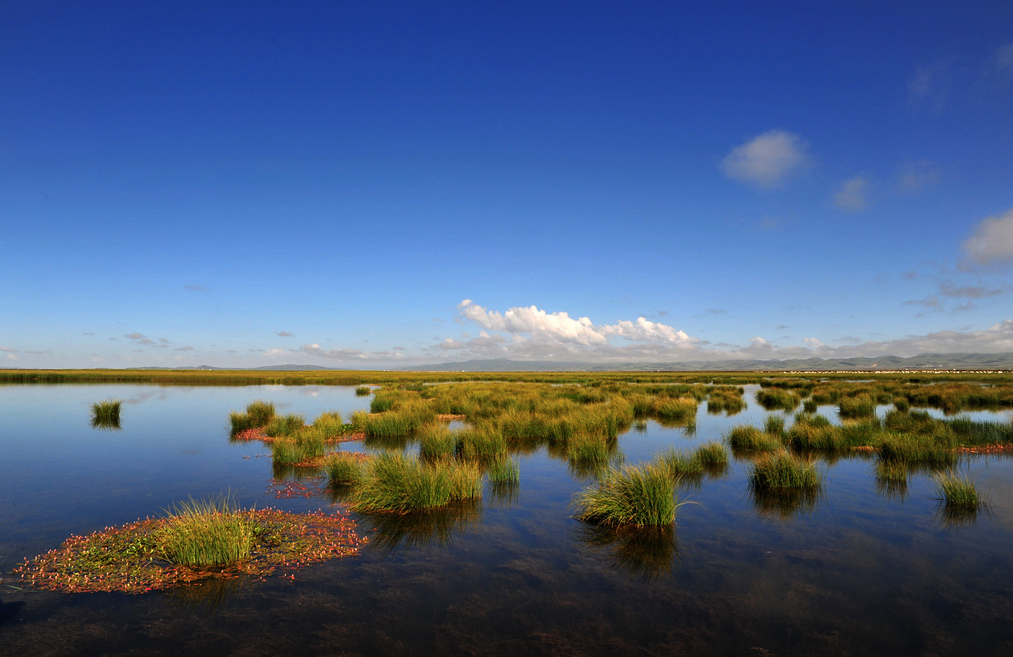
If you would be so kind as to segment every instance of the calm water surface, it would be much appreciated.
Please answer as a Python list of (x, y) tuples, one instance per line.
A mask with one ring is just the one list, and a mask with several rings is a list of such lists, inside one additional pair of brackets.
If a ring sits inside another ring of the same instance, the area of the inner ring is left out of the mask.
[[(571, 519), (571, 498), (589, 481), (540, 449), (520, 456), (521, 480), (516, 490), (487, 491), (483, 501), (410, 523), (363, 517), (372, 543), (357, 556), (300, 570), (294, 580), (234, 581), (137, 596), (16, 591), (8, 574), (20, 561), (59, 546), (65, 538), (159, 513), (177, 500), (231, 491), (242, 504), (301, 511), (332, 508), (327, 495), (278, 499), (288, 485), (316, 492), (318, 480), (272, 469), (269, 452), (259, 443), (229, 444), (226, 416), (255, 399), (272, 400), (282, 413), (302, 413), (309, 420), (327, 409), (348, 414), (369, 404), (347, 387), (167, 387), (126, 385), (0, 386), (0, 587), (0, 655), (168, 654), (487, 654), (602, 655), (610, 654), (821, 655), (1013, 655), (1013, 471), (1007, 459), (976, 457), (961, 465), (991, 498), (991, 510), (963, 523), (947, 522), (939, 513), (930, 474), (913, 475), (905, 492), (881, 490), (873, 476), (873, 459), (854, 458), (822, 463), (827, 480), (821, 495), (794, 506), (753, 497), (747, 484), (750, 462), (734, 460), (727, 474), (679, 492), (694, 503), (681, 507), (674, 532), (618, 534), (595, 530)], [(626, 462), (644, 461), (669, 448), (686, 449), (717, 440), (734, 424), (762, 424), (767, 413), (752, 401), (735, 417), (709, 415), (702, 404), (694, 432), (647, 422), (619, 438)], [(91, 403), (111, 398), (124, 399), (121, 431), (94, 430), (88, 421)], [(351, 443), (341, 448), (368, 451), (384, 447)], [(1009, 421), (1009, 414), (975, 415)], [(832, 407), (820, 411), (836, 421)]]

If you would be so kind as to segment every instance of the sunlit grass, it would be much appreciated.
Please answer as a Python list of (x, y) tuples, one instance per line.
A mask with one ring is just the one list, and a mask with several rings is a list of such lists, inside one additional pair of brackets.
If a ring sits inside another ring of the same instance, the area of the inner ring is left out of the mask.
[(751, 485), (759, 489), (816, 488), (821, 487), (823, 475), (816, 466), (814, 461), (799, 458), (782, 449), (762, 456), (756, 461), (750, 480)]
[(675, 500), (675, 485), (666, 466), (660, 462), (638, 466), (628, 466), (620, 470), (613, 469), (603, 476), (598, 486), (586, 489), (576, 498), (577, 518), (586, 522), (616, 527), (630, 525), (642, 527), (669, 525), (674, 522), (677, 508), (682, 504)]
[(352, 508), (357, 510), (402, 513), (444, 506), (453, 501), (480, 498), (482, 493), (481, 470), (476, 466), (449, 460), (428, 464), (401, 454), (379, 454), (365, 466), (361, 480), (355, 486), (350, 497)]
[(192, 499), (175, 504), (168, 520), (155, 534), (154, 539), (164, 557), (170, 562), (191, 567), (219, 566), (233, 563), (248, 558), (257, 527), (249, 512), (240, 511), (228, 496), (201, 500)]
[(119, 428), (120, 424), (120, 414), (122, 402), (119, 400), (107, 400), (109, 401), (98, 402), (93, 404), (91, 410), (91, 421), (93, 427), (110, 428)]

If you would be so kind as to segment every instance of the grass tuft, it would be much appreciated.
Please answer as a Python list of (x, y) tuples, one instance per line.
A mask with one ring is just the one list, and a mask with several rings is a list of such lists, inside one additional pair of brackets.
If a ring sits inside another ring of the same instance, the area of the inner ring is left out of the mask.
[(817, 469), (814, 461), (801, 459), (790, 454), (787, 450), (782, 449), (775, 452), (763, 455), (755, 464), (750, 480), (751, 485), (756, 488), (765, 490), (776, 489), (813, 489), (821, 487), (823, 474)]
[(379, 454), (366, 465), (362, 478), (352, 492), (350, 499), (354, 510), (406, 513), (418, 510), (441, 507), (458, 500), (479, 499), (482, 493), (481, 472), (476, 466), (448, 460), (427, 464), (400, 454)]
[(674, 522), (676, 510), (680, 504), (676, 502), (674, 495), (675, 485), (671, 478), (667, 467), (662, 462), (637, 466), (628, 466), (620, 470), (612, 469), (607, 472), (597, 487), (587, 489), (579, 495), (576, 501), (578, 511), (576, 515), (577, 519), (590, 523), (616, 527), (631, 525), (640, 527), (669, 525)]
[(984, 503), (973, 482), (966, 476), (960, 476), (951, 471), (945, 473), (941, 473), (936, 476), (937, 490), (940, 499), (946, 507), (967, 510), (975, 510), (981, 507)]
[(120, 412), (122, 403), (119, 399), (93, 403), (91, 411), (91, 422), (93, 427), (98, 428), (120, 428)]
[(220, 566), (235, 563), (248, 557), (258, 527), (249, 512), (240, 511), (228, 495), (204, 500), (190, 500), (175, 504), (166, 524), (156, 532), (154, 539), (166, 559), (172, 563), (192, 567)]

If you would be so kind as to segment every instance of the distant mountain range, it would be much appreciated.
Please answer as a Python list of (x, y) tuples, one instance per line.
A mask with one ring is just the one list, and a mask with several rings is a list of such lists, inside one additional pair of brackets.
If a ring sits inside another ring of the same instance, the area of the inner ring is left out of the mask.
[[(463, 371), (467, 372), (546, 371), (689, 371), (844, 370), (931, 370), (935, 369), (956, 370), (1013, 370), (1013, 353), (973, 354), (922, 354), (910, 357), (885, 356), (823, 359), (819, 358), (777, 360), (739, 360), (604, 364), (591, 362), (521, 361), (506, 359), (472, 360), (435, 364), (400, 367), (396, 371)], [(238, 369), (273, 371), (323, 371), (346, 370), (350, 368), (335, 368), (306, 364), (284, 364), (247, 368), (224, 368), (205, 365), (171, 368), (178, 370), (205, 370)], [(165, 369), (155, 367), (139, 369)]]

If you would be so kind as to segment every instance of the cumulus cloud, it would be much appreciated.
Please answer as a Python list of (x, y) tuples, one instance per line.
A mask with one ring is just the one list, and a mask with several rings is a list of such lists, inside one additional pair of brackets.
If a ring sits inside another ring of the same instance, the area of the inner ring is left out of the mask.
[(726, 175), (735, 180), (755, 185), (764, 189), (775, 188), (782, 184), (789, 175), (806, 165), (809, 159), (808, 152), (808, 144), (798, 135), (783, 130), (773, 130), (762, 134), (735, 148), (722, 162), (722, 169)]
[(1013, 208), (1003, 214), (985, 218), (975, 228), (971, 235), (964, 241), (962, 248), (965, 254), (967, 263), (982, 265), (997, 264), (1013, 261)]
[(899, 192), (907, 194), (917, 193), (930, 186), (938, 183), (941, 178), (941, 169), (929, 160), (920, 160), (920, 161), (902, 164), (898, 169), (897, 178), (897, 188)]
[(684, 332), (659, 322), (653, 322), (641, 316), (635, 321), (623, 320), (611, 325), (595, 325), (588, 317), (572, 318), (564, 311), (549, 313), (534, 306), (512, 308), (503, 313), (488, 310), (474, 303), (469, 299), (465, 299), (458, 306), (461, 316), (477, 324), (484, 329), (522, 336), (527, 335), (532, 339), (571, 344), (587, 347), (607, 347), (611, 338), (619, 338), (634, 342), (647, 342), (678, 345), (691, 344), (695, 341)]
[(834, 196), (834, 202), (837, 208), (846, 212), (858, 212), (866, 208), (869, 181), (867, 177), (857, 176), (842, 182), (841, 186)]

